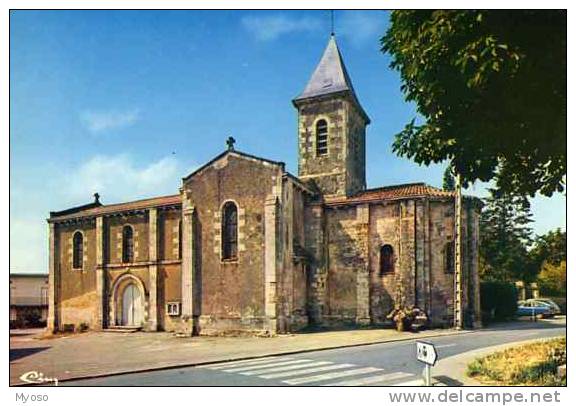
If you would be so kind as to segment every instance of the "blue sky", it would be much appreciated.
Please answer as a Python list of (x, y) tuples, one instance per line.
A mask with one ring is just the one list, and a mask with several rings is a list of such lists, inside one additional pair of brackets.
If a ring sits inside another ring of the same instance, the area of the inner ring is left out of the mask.
[[(50, 210), (58, 210), (92, 201), (92, 194), (98, 191), (104, 204), (177, 192), (182, 177), (226, 148), (224, 139), (233, 134), (241, 151), (285, 162), (290, 172), (297, 174), (296, 112), (290, 101), (302, 90), (326, 46), (330, 30), (329, 12), (323, 11), (18, 11), (10, 13), (10, 91), (11, 271), (47, 271), (47, 227), (45, 221)], [(443, 165), (421, 167), (391, 153), (393, 137), (415, 114), (415, 107), (403, 101), (398, 74), (388, 69), (389, 58), (379, 51), (379, 39), (388, 25), (388, 13), (380, 11), (336, 11), (336, 36), (360, 101), (373, 121), (367, 132), (367, 179), (369, 187), (420, 181), (441, 187)], [(538, 197), (532, 201), (537, 234), (559, 227), (566, 229), (565, 197), (558, 195), (551, 198)], [(477, 184), (467, 192), (483, 197), (486, 188)]]

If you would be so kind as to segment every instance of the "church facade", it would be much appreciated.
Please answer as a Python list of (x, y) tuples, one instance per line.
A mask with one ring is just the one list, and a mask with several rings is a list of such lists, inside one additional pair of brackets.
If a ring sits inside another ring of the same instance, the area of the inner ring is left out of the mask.
[[(381, 325), (394, 306), (417, 307), (426, 313), (431, 326), (478, 325), (480, 320), (478, 265), (478, 225), (480, 201), (466, 196), (458, 206), (455, 193), (416, 183), (367, 189), (365, 172), (366, 128), (370, 122), (357, 97), (333, 36), (302, 94), (292, 101), (298, 113), (298, 176), (286, 172), (285, 164), (237, 151), (231, 139), (225, 151), (183, 179), (179, 194), (111, 205), (102, 205), (96, 193), (94, 203), (50, 213), (49, 330), (140, 328), (150, 331), (173, 331), (188, 335), (238, 333), (274, 334), (300, 330), (309, 326)], [(456, 207), (462, 214), (457, 222)]]

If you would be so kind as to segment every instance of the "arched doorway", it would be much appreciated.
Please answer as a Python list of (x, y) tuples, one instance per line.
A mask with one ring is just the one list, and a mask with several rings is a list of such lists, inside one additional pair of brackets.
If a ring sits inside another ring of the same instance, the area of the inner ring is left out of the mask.
[(124, 326), (133, 326), (140, 327), (143, 322), (143, 300), (141, 290), (133, 283), (129, 283), (125, 288), (122, 295), (122, 307), (121, 324)]

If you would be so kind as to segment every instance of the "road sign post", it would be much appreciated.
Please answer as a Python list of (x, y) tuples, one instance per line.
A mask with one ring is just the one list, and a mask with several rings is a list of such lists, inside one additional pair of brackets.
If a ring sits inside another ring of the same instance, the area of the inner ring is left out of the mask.
[(425, 386), (431, 386), (431, 369), (430, 365), (426, 364), (425, 363), (424, 372), (424, 378)]
[(416, 341), (416, 353), (418, 361), (419, 361), (425, 364), (425, 367), (423, 373), (426, 386), (431, 386), (431, 367), (434, 366), (438, 358), (438, 355), (435, 348), (433, 344), (421, 341)]

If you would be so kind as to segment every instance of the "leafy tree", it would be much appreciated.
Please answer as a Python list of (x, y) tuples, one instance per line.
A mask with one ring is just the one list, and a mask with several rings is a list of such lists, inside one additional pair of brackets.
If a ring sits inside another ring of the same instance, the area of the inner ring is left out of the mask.
[(559, 229), (551, 231), (544, 235), (538, 236), (535, 241), (534, 247), (530, 251), (530, 256), (536, 268), (539, 269), (543, 266), (544, 262), (554, 265), (558, 265), (559, 264), (567, 259), (567, 237), (566, 232)]
[(567, 283), (566, 262), (565, 260), (555, 264), (545, 261), (538, 276), (538, 284), (543, 295), (560, 296), (565, 297), (567, 293)]
[(448, 159), (460, 175), (464, 188), (469, 182), (495, 180), (497, 188), (509, 193), (532, 196), (539, 192), (548, 196), (564, 190), (567, 152), (566, 142), (567, 14), (565, 10), (415, 10), (401, 10), (392, 12), (390, 27), (381, 40), (382, 51), (392, 55), (391, 67), (399, 71), (403, 82), (402, 89), (408, 101), (414, 101), (424, 122), (411, 121), (396, 137), (393, 148), (396, 153), (426, 165)]
[(448, 191), (454, 191), (455, 189), (455, 180), (450, 166), (446, 168), (446, 169), (443, 176), (443, 190)]
[(527, 198), (505, 193), (495, 189), (490, 189), (490, 196), (485, 199), (485, 206), (480, 218), (480, 234), (481, 238), (480, 251), (481, 276), (483, 280), (504, 281), (512, 282), (518, 280), (530, 281), (534, 280), (536, 272), (532, 266), (528, 253), (528, 248), (532, 242), (532, 231), (530, 227), (531, 219), (530, 205)]

